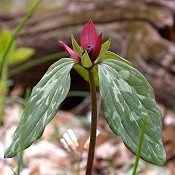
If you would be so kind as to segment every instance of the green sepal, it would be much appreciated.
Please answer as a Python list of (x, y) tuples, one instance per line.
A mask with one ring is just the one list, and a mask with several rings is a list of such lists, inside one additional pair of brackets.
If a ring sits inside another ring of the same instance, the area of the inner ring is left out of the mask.
[(92, 66), (92, 62), (87, 52), (88, 51), (85, 51), (82, 57), (81, 62), (82, 66), (86, 68), (90, 68)]
[(27, 148), (35, 141), (40, 138), (44, 130), (46, 125), (52, 120), (56, 113), (60, 104), (66, 97), (70, 88), (70, 71), (75, 63), (76, 63), (73, 59), (69, 58), (62, 58), (52, 65), (44, 75), (37, 85), (33, 89), (30, 98), (25, 107), (24, 112), (16, 130), (14, 134), (13, 140), (10, 146), (5, 153), (5, 158), (13, 157), (19, 152)]
[(123, 62), (116, 60), (108, 59), (98, 64), (99, 86), (100, 92), (102, 99), (102, 104), (105, 117), (110, 127), (114, 133), (121, 136), (126, 146), (135, 154), (137, 153), (139, 141), (139, 135), (141, 132), (141, 127), (144, 119), (144, 115), (148, 116), (147, 117), (147, 122), (145, 130), (143, 144), (140, 156), (145, 160), (154, 164), (160, 165), (164, 164), (166, 160), (166, 156), (163, 145), (162, 140), (162, 128), (161, 113), (159, 108), (156, 103), (155, 98), (152, 87), (150, 85), (141, 73), (134, 68), (127, 64)]
[(100, 53), (98, 57), (94, 62), (95, 63), (99, 62), (99, 60), (103, 60), (103, 58), (102, 58), (108, 50), (110, 46), (111, 42), (111, 38), (109, 39), (104, 43), (103, 44), (101, 48)]
[(103, 43), (100, 51), (100, 55), (106, 53), (106, 50), (107, 52), (111, 44), (111, 38), (109, 39), (104, 43)]
[(71, 38), (73, 49), (77, 55), (81, 58), (82, 56), (83, 50), (78, 44), (73, 35), (72, 34)]

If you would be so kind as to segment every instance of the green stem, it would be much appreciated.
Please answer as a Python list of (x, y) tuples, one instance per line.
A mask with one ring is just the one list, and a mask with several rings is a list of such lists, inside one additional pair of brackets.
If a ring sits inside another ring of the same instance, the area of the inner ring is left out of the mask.
[(88, 159), (86, 169), (86, 175), (91, 175), (92, 173), (93, 163), (95, 150), (96, 138), (97, 122), (97, 102), (96, 91), (96, 87), (94, 78), (93, 69), (89, 69), (91, 70), (88, 70), (89, 76), (89, 81), (91, 97), (91, 125), (90, 138), (90, 142), (88, 154)]
[(139, 142), (137, 154), (136, 160), (134, 165), (134, 169), (132, 175), (136, 175), (136, 173), (138, 165), (141, 152), (143, 142), (145, 129), (147, 120), (147, 116), (145, 115), (144, 114), (144, 118), (141, 132), (139, 140)]
[(7, 60), (7, 56), (15, 39), (16, 39), (19, 33), (24, 26), (25, 24), (35, 11), (39, 5), (42, 0), (37, 0), (26, 15), (24, 17), (17, 27), (16, 28), (5, 50), (2, 57), (2, 61), (0, 65), (2, 65), (2, 67), (0, 69), (0, 79), (3, 79), (3, 72), (5, 71), (4, 68), (5, 63), (6, 65)]

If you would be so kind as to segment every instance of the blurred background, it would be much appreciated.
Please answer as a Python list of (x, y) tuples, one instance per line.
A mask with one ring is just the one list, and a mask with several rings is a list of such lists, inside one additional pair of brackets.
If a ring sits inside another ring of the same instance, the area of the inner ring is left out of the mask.
[[(83, 26), (90, 18), (94, 21), (98, 32), (103, 32), (103, 41), (112, 38), (110, 50), (132, 62), (137, 69), (144, 75), (153, 87), (157, 101), (162, 111), (163, 129), (163, 139), (167, 156), (167, 161), (165, 165), (161, 167), (149, 164), (141, 160), (139, 167), (139, 174), (159, 175), (164, 174), (175, 175), (175, 141), (174, 137), (175, 129), (175, 0), (169, 0), (78, 0), (43, 0), (37, 11), (27, 23), (18, 36), (10, 58), (16, 60), (10, 62), (7, 68), (7, 73), (8, 81), (5, 85), (1, 82), (0, 87), (0, 98), (2, 119), (0, 130), (0, 175), (11, 175), (15, 171), (17, 162), (15, 158), (6, 160), (3, 159), (3, 153), (11, 141), (12, 134), (18, 123), (25, 104), (24, 99), (27, 87), (31, 89), (41, 78), (52, 63), (61, 58), (68, 56), (58, 44), (58, 40), (63, 40), (70, 46), (72, 33), (79, 43), (79, 35)], [(41, 139), (25, 151), (23, 164), (22, 175), (69, 175), (76, 174), (77, 161), (72, 153), (68, 153), (62, 146), (59, 140), (67, 129), (71, 128), (76, 134), (80, 145), (78, 150), (81, 154), (80, 167), (82, 175), (85, 169), (86, 163), (87, 153), (83, 146), (89, 135), (89, 113), (90, 109), (89, 86), (75, 71), (71, 71), (71, 77), (72, 83), (69, 95), (61, 106), (56, 116), (53, 120), (47, 127)], [(135, 157), (125, 147), (120, 137), (115, 136), (107, 126), (101, 110), (100, 101), (100, 96), (98, 100), (99, 106), (99, 117), (98, 128), (100, 131), (97, 141), (96, 156), (94, 170), (97, 175), (118, 175), (131, 174), (133, 162)], [(2, 55), (4, 44), (8, 39), (24, 15), (34, 2), (34, 0), (0, 0), (0, 60)]]

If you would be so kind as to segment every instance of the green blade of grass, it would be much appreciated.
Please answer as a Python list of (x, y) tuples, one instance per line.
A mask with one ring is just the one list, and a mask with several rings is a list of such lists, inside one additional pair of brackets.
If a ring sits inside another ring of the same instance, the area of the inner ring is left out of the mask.
[(135, 161), (134, 168), (132, 175), (136, 175), (138, 165), (141, 151), (143, 142), (145, 129), (147, 120), (147, 116), (145, 115), (144, 114), (144, 118), (141, 132), (139, 140), (138, 151), (137, 152), (137, 156)]

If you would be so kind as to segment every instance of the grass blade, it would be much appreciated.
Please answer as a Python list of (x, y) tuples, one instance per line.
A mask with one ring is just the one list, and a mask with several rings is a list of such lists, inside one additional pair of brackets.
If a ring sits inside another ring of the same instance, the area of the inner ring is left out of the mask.
[(138, 149), (137, 154), (137, 155), (134, 166), (133, 174), (131, 175), (136, 175), (136, 173), (139, 161), (141, 151), (144, 138), (144, 134), (147, 120), (147, 116), (145, 114), (144, 117), (141, 133), (140, 136)]

